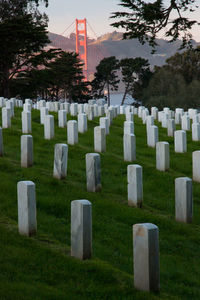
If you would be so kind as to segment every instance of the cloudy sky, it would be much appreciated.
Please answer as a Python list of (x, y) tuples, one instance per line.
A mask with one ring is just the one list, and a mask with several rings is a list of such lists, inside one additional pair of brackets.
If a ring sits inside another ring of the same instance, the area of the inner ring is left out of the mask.
[[(77, 18), (79, 19), (86, 18), (93, 29), (97, 36), (99, 36), (105, 33), (114, 31), (115, 30), (110, 24), (112, 23), (112, 19), (109, 19), (111, 13), (117, 11), (122, 10), (122, 8), (118, 5), (120, 1), (118, 0), (49, 0), (49, 6), (47, 9), (43, 9), (49, 17), (49, 31), (60, 34), (64, 32), (73, 22)], [(197, 25), (193, 31), (194, 38), (198, 41), (200, 41), (200, 25), (198, 28)], [(196, 12), (192, 14), (194, 19), (198, 20), (200, 23), (200, 8), (198, 8)], [(70, 34), (73, 30), (73, 25), (66, 31), (66, 35)], [(88, 27), (89, 35), (94, 36), (94, 35)], [(200, 2), (200, 0), (197, 0), (197, 3)], [(167, 2), (170, 0), (166, 0), (166, 4)]]

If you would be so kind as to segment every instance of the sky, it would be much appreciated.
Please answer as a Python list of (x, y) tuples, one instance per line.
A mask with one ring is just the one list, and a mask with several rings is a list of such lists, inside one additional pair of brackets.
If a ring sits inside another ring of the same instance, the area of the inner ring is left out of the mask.
[[(120, 31), (109, 25), (115, 20), (109, 18), (112, 12), (123, 10), (123, 7), (119, 6), (120, 0), (49, 0), (49, 7), (47, 8), (41, 7), (42, 10), (46, 12), (49, 17), (49, 25), (48, 30), (53, 33), (62, 34), (66, 29), (65, 36), (69, 35), (75, 29), (75, 25), (66, 30), (73, 22), (76, 18), (81, 19), (86, 18), (92, 28), (94, 33), (92, 31), (88, 25), (88, 35), (94, 38), (95, 37), (94, 32), (98, 36), (116, 30)], [(194, 39), (200, 42), (200, 26), (196, 26), (192, 31)], [(195, 13), (189, 15), (200, 22), (200, 8), (198, 8)], [(200, 0), (197, 0), (197, 4), (200, 4)], [(167, 2), (170, 0), (166, 0), (166, 4)]]

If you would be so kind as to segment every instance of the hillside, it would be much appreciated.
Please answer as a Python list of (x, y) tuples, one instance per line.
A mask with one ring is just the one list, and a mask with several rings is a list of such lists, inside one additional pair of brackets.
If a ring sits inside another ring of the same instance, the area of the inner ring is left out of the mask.
[[(79, 134), (79, 143), (73, 147), (69, 145), (67, 178), (63, 180), (58, 180), (52, 177), (54, 152), (54, 144), (67, 142), (67, 130), (57, 126), (58, 122), (57, 114), (53, 113), (55, 120), (55, 138), (51, 140), (44, 140), (44, 129), (40, 122), (40, 116), (37, 110), (32, 110), (32, 131), (34, 150), (34, 165), (30, 169), (20, 167), (21, 108), (15, 108), (15, 116), (12, 120), (12, 129), (3, 129), (4, 149), (5, 155), (0, 158), (0, 189), (1, 193), (0, 214), (0, 299), (9, 300), (18, 299), (23, 300), (56, 299), (60, 300), (73, 299), (131, 299), (141, 300), (148, 299), (152, 300), (165, 299), (200, 299), (200, 262), (199, 258), (200, 246), (200, 183), (193, 183), (194, 209), (194, 218), (192, 224), (182, 224), (175, 221), (174, 212), (174, 179), (183, 176), (192, 176), (192, 151), (199, 150), (199, 142), (191, 142), (191, 132), (187, 132), (188, 150), (183, 154), (174, 153), (174, 146), (173, 139), (167, 136), (166, 129), (159, 127), (159, 140), (170, 142), (170, 170), (166, 172), (161, 172), (155, 169), (155, 149), (147, 147), (146, 140), (146, 126), (142, 124), (142, 120), (135, 116), (135, 127), (137, 160), (133, 162), (143, 167), (144, 200), (142, 209), (127, 206), (127, 165), (131, 164), (123, 161), (123, 123), (126, 117), (122, 114), (116, 118), (110, 128), (110, 134), (106, 137), (107, 148), (106, 152), (101, 154), (101, 173), (102, 191), (98, 193), (90, 193), (86, 191), (85, 155), (94, 151), (93, 142), (94, 127), (100, 123), (98, 118), (88, 122), (88, 131), (84, 134)], [(148, 293), (139, 291), (133, 288), (133, 251), (132, 224), (150, 222), (156, 224), (159, 228), (160, 266), (160, 276), (161, 288), (160, 293)], [(71, 201), (79, 199), (88, 199), (92, 204), (93, 251), (91, 260), (80, 261), (70, 256), (70, 211)], [(17, 189), (17, 183), (22, 180), (32, 180), (36, 185), (37, 219), (38, 228), (37, 235), (31, 238), (23, 237), (18, 234)], [(73, 118), (68, 115), (68, 120)]]
[[(155, 54), (151, 55), (151, 49), (148, 44), (142, 45), (136, 39), (128, 40), (122, 40), (122, 33), (114, 31), (113, 33), (109, 33), (101, 36), (96, 40), (88, 40), (88, 53), (89, 71), (94, 72), (96, 66), (103, 57), (115, 56), (119, 59), (126, 57), (142, 57), (149, 60), (149, 61), (152, 66), (157, 65), (163, 65), (168, 57), (172, 56), (177, 51), (181, 44), (181, 42), (179, 41), (173, 43), (169, 43), (163, 39), (157, 39), (158, 46)], [(49, 37), (52, 42), (51, 45), (54, 47), (60, 47), (64, 50), (69, 51), (75, 51), (75, 35), (71, 34), (70, 39), (53, 33), (49, 33)], [(194, 40), (194, 45), (198, 44)]]

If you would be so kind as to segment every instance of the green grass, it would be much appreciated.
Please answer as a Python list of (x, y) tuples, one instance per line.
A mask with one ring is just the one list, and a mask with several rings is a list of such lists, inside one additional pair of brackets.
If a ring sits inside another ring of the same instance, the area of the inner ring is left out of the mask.
[[(170, 172), (160, 172), (155, 169), (155, 150), (146, 146), (146, 128), (139, 119), (135, 116), (135, 126), (137, 157), (136, 163), (143, 166), (144, 203), (142, 209), (127, 206), (127, 167), (128, 163), (123, 161), (123, 126), (124, 116), (117, 117), (110, 129), (110, 134), (107, 138), (107, 152), (101, 155), (102, 183), (102, 193), (88, 193), (86, 190), (85, 153), (94, 152), (93, 143), (93, 129), (98, 123), (98, 118), (88, 122), (89, 129), (87, 133), (79, 135), (79, 144), (69, 147), (68, 174), (66, 180), (59, 181), (52, 177), (54, 152), (54, 144), (59, 143), (67, 143), (67, 130), (59, 128), (55, 113), (55, 138), (50, 141), (44, 140), (43, 126), (39, 122), (39, 111), (32, 111), (32, 119), (34, 150), (34, 167), (26, 169), (20, 167), (21, 110), (16, 109), (11, 129), (3, 129), (4, 147), (5, 155), (0, 160), (0, 299), (80, 299), (147, 299), (200, 299), (200, 261), (199, 257), (200, 249), (200, 184), (193, 183), (194, 207), (194, 219), (192, 224), (181, 224), (174, 221), (174, 179), (181, 176), (192, 177), (192, 151), (200, 149), (200, 143), (191, 141), (191, 132), (187, 133), (188, 147), (188, 152), (184, 154), (174, 154), (173, 138), (167, 137), (167, 130), (159, 127), (159, 140), (170, 142)], [(150, 222), (156, 224), (159, 228), (160, 262), (160, 271), (161, 289), (159, 294), (136, 291), (133, 286), (132, 224)], [(77, 199), (87, 199), (92, 202), (93, 228), (93, 255), (91, 260), (80, 261), (70, 257), (70, 202)], [(17, 228), (17, 182), (22, 180), (32, 180), (36, 185), (37, 213), (38, 231), (36, 237), (28, 238), (19, 235)]]

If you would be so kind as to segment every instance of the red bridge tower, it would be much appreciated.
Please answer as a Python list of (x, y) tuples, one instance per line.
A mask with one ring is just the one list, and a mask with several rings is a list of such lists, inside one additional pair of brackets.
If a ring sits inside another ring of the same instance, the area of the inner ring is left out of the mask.
[(80, 20), (76, 19), (76, 53), (78, 53), (80, 58), (84, 63), (83, 69), (83, 73), (87, 82), (88, 79), (88, 67), (87, 48), (87, 23), (86, 19)]

